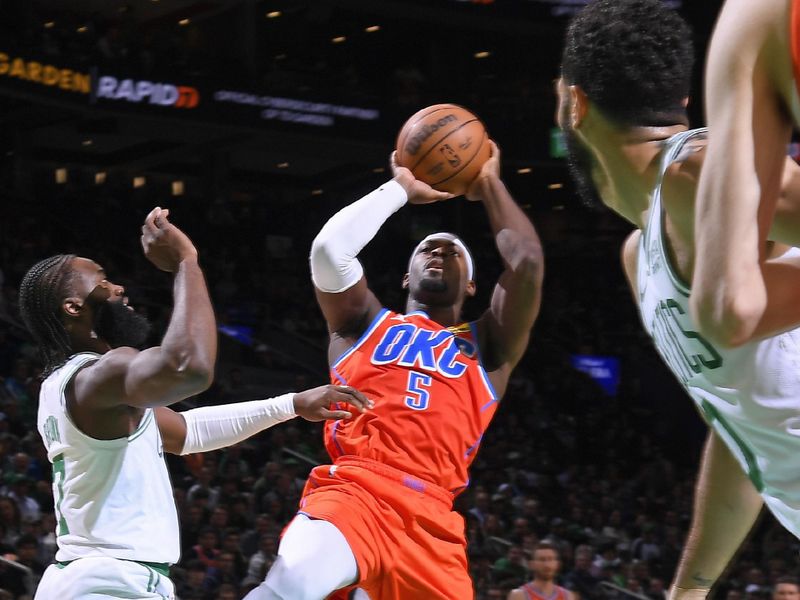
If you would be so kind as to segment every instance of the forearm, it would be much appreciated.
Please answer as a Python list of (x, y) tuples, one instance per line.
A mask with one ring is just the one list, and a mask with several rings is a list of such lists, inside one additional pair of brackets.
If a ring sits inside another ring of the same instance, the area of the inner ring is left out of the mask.
[(180, 455), (216, 450), (238, 443), (267, 428), (295, 417), (294, 394), (290, 393), (270, 399), (199, 408), (179, 413), (184, 419), (186, 426), (185, 440)]
[(181, 262), (175, 275), (173, 284), (174, 306), (168, 327), (161, 344), (160, 349), (166, 360), (176, 371), (212, 377), (217, 353), (217, 338), (216, 323), (211, 302), (203, 274), (195, 258), (189, 258)]
[[(700, 180), (697, 196), (695, 233), (696, 257), (690, 302), (700, 330), (714, 341), (727, 345), (737, 345), (748, 339), (766, 307), (766, 289), (760, 266), (760, 250), (764, 240), (759, 240), (758, 219), (760, 192), (752, 162), (740, 160), (736, 163), (733, 155), (738, 153), (724, 151), (725, 146), (736, 142), (722, 138), (710, 143)], [(747, 145), (747, 141), (739, 140), (739, 145)]]
[(673, 599), (702, 597), (715, 583), (748, 534), (760, 513), (763, 502), (756, 490), (728, 449), (714, 432), (710, 431), (704, 452), (695, 493), (693, 519), (673, 585), (671, 595)]
[(506, 268), (515, 271), (524, 264), (541, 263), (543, 254), (540, 239), (531, 221), (511, 196), (503, 182), (498, 177), (485, 177), (479, 183), (479, 193), (487, 213), (492, 231), (495, 237), (497, 248)]
[(345, 291), (357, 283), (363, 275), (363, 270), (356, 256), (373, 238), (387, 219), (407, 203), (407, 195), (403, 187), (395, 181), (391, 180), (338, 212), (326, 223), (313, 242), (310, 257), (312, 279), (316, 287), (323, 292), (338, 293)]

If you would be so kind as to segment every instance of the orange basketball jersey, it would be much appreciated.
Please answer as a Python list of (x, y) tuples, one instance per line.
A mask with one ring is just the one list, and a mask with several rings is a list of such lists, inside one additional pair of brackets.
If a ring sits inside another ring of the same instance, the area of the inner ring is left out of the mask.
[(380, 462), (457, 494), (468, 485), (468, 468), (475, 455), (483, 434), (495, 412), (498, 399), (480, 361), (474, 324), (467, 323), (446, 329), (420, 311), (403, 315), (383, 309), (356, 343), (331, 366), (332, 383), (355, 387), (376, 403), (374, 408), (349, 420), (327, 422), (325, 429), (325, 445), (333, 461), (342, 456), (355, 456)]
[(532, 583), (527, 583), (520, 588), (525, 592), (527, 600), (569, 600), (569, 592), (564, 588), (559, 586), (555, 586), (553, 591), (548, 597), (535, 588)]

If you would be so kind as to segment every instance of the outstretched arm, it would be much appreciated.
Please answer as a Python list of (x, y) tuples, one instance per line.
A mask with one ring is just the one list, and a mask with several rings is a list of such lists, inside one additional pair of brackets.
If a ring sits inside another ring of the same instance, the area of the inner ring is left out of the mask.
[(716, 433), (710, 429), (705, 447), (695, 492), (693, 519), (677, 572), (670, 593), (670, 600), (702, 600), (720, 576), (753, 526), (761, 510), (763, 502), (760, 496), (738, 463)]
[(311, 271), (318, 301), (328, 325), (331, 335), (347, 338), (357, 338), (381, 309), (381, 303), (369, 289), (357, 255), (372, 239), (386, 220), (408, 202), (415, 203), (427, 203), (452, 198), (451, 194), (436, 191), (415, 179), (408, 169), (395, 168), (395, 178), (335, 214), (324, 226), (313, 242), (310, 257)]
[(298, 416), (310, 421), (318, 421), (326, 419), (346, 419), (352, 417), (352, 413), (345, 410), (330, 410), (330, 406), (337, 403), (347, 403), (362, 413), (373, 406), (372, 402), (355, 389), (345, 386), (326, 385), (297, 393), (289, 393), (274, 398), (219, 406), (202, 407), (182, 412), (176, 412), (166, 407), (156, 408), (156, 416), (165, 451), (175, 454), (187, 454), (210, 451), (230, 446), (272, 426)]
[(168, 211), (156, 208), (146, 217), (141, 240), (146, 257), (159, 268), (174, 274), (173, 292), (174, 305), (170, 321), (161, 345), (140, 352), (130, 347), (123, 347), (110, 350), (95, 363), (79, 372), (75, 378), (75, 396), (78, 403), (91, 408), (108, 408), (120, 405), (140, 407), (169, 405), (207, 389), (213, 377), (217, 348), (216, 322), (203, 274), (198, 264), (197, 251), (187, 236), (168, 221)]
[(521, 358), (527, 346), (531, 329), (540, 309), (544, 264), (542, 246), (532, 223), (511, 196), (500, 177), (500, 155), (498, 147), (492, 142), (492, 154), (466, 196), (472, 200), (481, 200), (487, 212), (497, 248), (505, 267), (493, 291), (490, 307), (478, 322), (485, 336), (485, 342), (482, 349), (489, 370), (495, 370), (502, 367), (513, 368)]
[[(791, 122), (778, 89), (776, 70), (791, 73), (786, 39), (787, 17), (785, 0), (766, 0), (755, 3), (748, 0), (729, 0), (724, 7), (711, 42), (706, 73), (706, 111), (709, 128), (709, 141), (697, 196), (695, 236), (697, 256), (692, 284), (691, 308), (695, 320), (703, 333), (720, 345), (735, 346), (750, 341), (768, 306), (769, 289), (762, 272), (766, 251), (765, 244), (779, 197), (787, 144), (791, 133)], [(800, 306), (789, 317), (800, 323)]]

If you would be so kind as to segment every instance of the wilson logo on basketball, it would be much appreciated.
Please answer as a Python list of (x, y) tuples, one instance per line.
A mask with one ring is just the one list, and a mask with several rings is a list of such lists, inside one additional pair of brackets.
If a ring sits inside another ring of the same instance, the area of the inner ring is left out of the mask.
[(432, 124), (426, 124), (421, 127), (419, 131), (415, 133), (407, 143), (405, 147), (405, 152), (410, 155), (416, 155), (423, 143), (434, 133), (439, 129), (449, 123), (458, 119), (454, 114), (448, 114)]

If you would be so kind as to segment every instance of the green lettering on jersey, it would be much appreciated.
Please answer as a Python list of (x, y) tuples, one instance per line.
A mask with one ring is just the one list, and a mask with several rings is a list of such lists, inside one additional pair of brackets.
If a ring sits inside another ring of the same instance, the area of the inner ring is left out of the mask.
[(675, 344), (687, 366), (697, 375), (704, 368), (712, 370), (721, 367), (723, 363), (723, 359), (717, 351), (702, 335), (695, 331), (684, 327), (680, 322), (679, 317), (686, 315), (685, 311), (678, 302), (671, 298), (659, 302), (657, 311), (663, 317), (672, 322), (685, 339), (695, 341), (703, 347), (706, 352), (700, 353), (691, 353), (680, 343)]
[(764, 490), (763, 476), (758, 466), (755, 454), (745, 442), (722, 416), (716, 408), (707, 400), (703, 400), (701, 404), (704, 413), (709, 424), (718, 423), (723, 432), (719, 433), (724, 442), (725, 441), (726, 433), (730, 440), (739, 450), (747, 466), (747, 475), (759, 493)]
[(60, 536), (69, 534), (69, 529), (65, 518), (61, 509), (61, 505), (64, 497), (63, 484), (65, 477), (65, 463), (63, 454), (59, 454), (54, 458), (52, 471), (55, 495), (55, 514), (58, 522), (57, 535)]
[(60, 442), (60, 434), (57, 421), (54, 416), (49, 416), (46, 420), (43, 427), (46, 444), (48, 448), (55, 441)]

